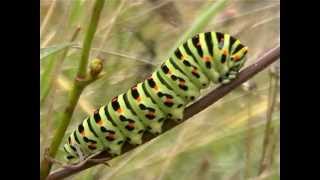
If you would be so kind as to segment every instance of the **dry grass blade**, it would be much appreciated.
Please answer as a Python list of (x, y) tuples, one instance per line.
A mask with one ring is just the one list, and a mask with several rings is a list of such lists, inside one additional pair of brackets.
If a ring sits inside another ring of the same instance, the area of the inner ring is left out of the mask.
[(44, 31), (46, 28), (50, 19), (51, 18), (57, 3), (57, 1), (52, 1), (50, 5), (49, 9), (46, 14), (43, 21), (42, 22), (40, 28), (40, 35), (43, 35)]
[(279, 80), (278, 76), (270, 73), (270, 84), (269, 95), (268, 108), (266, 117), (267, 121), (266, 125), (265, 132), (263, 143), (263, 147), (262, 156), (260, 161), (259, 174), (260, 176), (270, 165), (270, 160), (267, 155), (270, 154), (270, 150), (272, 149), (272, 138), (274, 137), (275, 131), (274, 133), (275, 129), (272, 126), (272, 115), (273, 115), (276, 104), (278, 92), (278, 80)]
[(175, 144), (169, 152), (168, 157), (163, 164), (161, 168), (161, 171), (156, 180), (160, 180), (165, 179), (166, 171), (169, 169), (170, 165), (178, 151), (180, 146), (183, 142), (184, 141), (183, 137), (186, 131), (186, 129), (182, 129), (180, 133), (179, 131), (178, 138), (177, 136)]
[(219, 20), (214, 23), (216, 25), (225, 23), (229, 21), (235, 20), (237, 19), (246, 18), (253, 15), (257, 14), (261, 15), (261, 13), (269, 12), (273, 10), (278, 9), (280, 4), (272, 5), (274, 4), (267, 6), (260, 8), (259, 8), (249, 11), (242, 13), (240, 13), (231, 17), (224, 18)]
[(160, 0), (148, 0), (150, 3), (156, 6), (158, 6), (158, 8), (156, 8), (156, 12), (166, 21), (173, 26), (178, 26), (182, 25), (182, 17), (180, 12), (175, 3), (176, 2), (170, 1), (172, 0), (164, 2)]
[[(121, 1), (121, 2), (119, 6), (112, 16), (112, 18), (110, 20), (102, 29), (107, 29), (105, 33), (104, 31), (104, 36), (103, 36), (100, 44), (98, 49), (102, 49), (104, 45), (104, 44), (108, 37), (114, 25), (122, 10), (125, 4), (126, 0), (125, 0)], [(98, 54), (94, 56), (97, 57), (101, 56), (100, 55), (100, 52), (98, 52)]]

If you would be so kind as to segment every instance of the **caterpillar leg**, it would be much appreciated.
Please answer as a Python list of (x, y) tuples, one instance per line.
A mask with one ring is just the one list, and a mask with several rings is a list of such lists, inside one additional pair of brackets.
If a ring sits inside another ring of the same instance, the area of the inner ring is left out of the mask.
[(78, 145), (75, 145), (76, 150), (80, 161), (83, 161), (85, 159), (85, 155), (83, 153), (80, 149)]
[(96, 133), (100, 140), (103, 145), (103, 150), (105, 150), (112, 155), (117, 155), (121, 154), (121, 149), (125, 141), (125, 137), (121, 132), (115, 123), (113, 122), (111, 117), (107, 109), (107, 106), (103, 106), (94, 112), (94, 114), (91, 119), (92, 128)]
[(89, 161), (92, 162), (102, 163), (110, 167), (110, 165), (106, 162), (104, 161), (111, 159), (108, 157), (109, 158), (97, 159), (92, 158), (99, 154), (102, 152), (97, 152), (93, 154), (89, 156), (88, 156), (84, 159), (81, 161), (81, 159), (78, 163), (70, 164), (72, 165), (67, 165), (68, 167), (66, 168), (74, 168), (82, 166), (84, 164)]
[[(63, 168), (70, 169), (74, 169), (80, 167), (87, 162), (90, 161), (98, 163), (102, 163), (110, 167), (110, 165), (106, 162), (105, 161), (110, 159), (111, 158), (97, 159), (92, 158), (102, 152), (97, 152), (91, 155), (87, 155), (86, 157), (82, 155), (79, 157), (78, 161), (70, 163), (65, 163), (56, 159), (53, 158), (48, 155), (48, 149), (46, 149), (45, 152), (45, 158), (49, 161), (54, 164), (56, 164)], [(79, 154), (81, 154), (83, 153), (79, 152)], [(78, 147), (79, 151), (81, 150)]]
[(84, 157), (81, 160), (80, 157), (78, 161), (67, 164), (62, 163), (56, 160), (53, 160), (57, 163), (64, 168), (70, 169), (74, 169), (80, 167), (85, 164), (85, 163), (90, 162), (102, 163), (110, 167), (110, 165), (106, 162), (104, 162), (108, 160), (111, 158), (96, 159), (92, 158), (95, 157), (97, 155), (101, 153), (102, 152), (98, 152), (94, 153), (88, 156)]

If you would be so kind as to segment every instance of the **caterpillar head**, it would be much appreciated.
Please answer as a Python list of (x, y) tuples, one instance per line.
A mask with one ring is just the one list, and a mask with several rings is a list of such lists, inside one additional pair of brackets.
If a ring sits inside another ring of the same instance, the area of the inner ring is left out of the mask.
[(233, 79), (235, 79), (237, 74), (244, 65), (246, 61), (246, 55), (248, 51), (248, 48), (245, 46), (241, 44), (240, 43), (232, 54), (230, 58), (232, 63), (230, 67), (229, 72), (228, 72), (221, 77), (220, 76), (219, 82), (223, 82), (221, 83), (226, 84), (228, 83)]
[(239, 44), (239, 45), (235, 51), (231, 56), (231, 60), (234, 62), (230, 69), (230, 72), (235, 72), (235, 73), (239, 72), (239, 70), (243, 67), (245, 63), (247, 58), (246, 57), (247, 51), (248, 53), (248, 48), (245, 46), (241, 44)]

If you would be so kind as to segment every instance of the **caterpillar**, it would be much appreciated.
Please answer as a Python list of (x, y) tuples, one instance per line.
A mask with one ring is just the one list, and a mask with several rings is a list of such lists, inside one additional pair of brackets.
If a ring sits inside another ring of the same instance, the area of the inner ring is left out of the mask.
[(105, 151), (114, 156), (120, 155), (122, 147), (125, 142), (135, 145), (141, 144), (143, 134), (147, 131), (153, 134), (157, 134), (161, 133), (163, 123), (168, 119), (173, 120), (178, 122), (182, 120), (183, 111), (188, 104), (200, 96), (200, 90), (208, 87), (211, 82), (217, 84), (225, 84), (236, 78), (237, 73), (244, 65), (248, 48), (241, 43), (238, 39), (227, 34), (219, 32), (204, 32), (196, 35), (185, 42), (176, 49), (172, 55), (147, 78), (144, 81), (133, 86), (127, 91), (113, 98), (111, 101), (97, 109), (94, 113), (86, 118), (70, 135), (64, 147), (66, 154), (66, 159), (70, 160), (85, 156), (88, 156), (101, 151)]

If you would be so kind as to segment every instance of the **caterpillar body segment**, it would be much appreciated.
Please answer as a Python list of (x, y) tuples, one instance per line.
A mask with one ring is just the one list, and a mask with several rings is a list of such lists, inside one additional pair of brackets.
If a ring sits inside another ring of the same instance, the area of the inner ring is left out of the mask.
[(107, 106), (102, 106), (102, 107), (95, 111), (91, 117), (90, 118), (93, 130), (97, 135), (104, 147), (104, 150), (106, 150), (112, 154), (116, 154), (117, 155), (121, 154), (121, 148), (124, 143), (126, 139), (117, 126), (112, 122), (111, 117), (108, 113), (108, 111), (105, 111), (106, 107)]
[(194, 60), (194, 56), (190, 53), (189, 49), (185, 49), (188, 48), (185, 43), (177, 49), (175, 53), (169, 61), (173, 64), (176, 69), (184, 73), (190, 80), (195, 85), (200, 89), (206, 88), (209, 84), (210, 82), (206, 75), (204, 73), (199, 64)]
[(167, 116), (168, 117), (174, 120), (179, 121), (182, 119), (184, 106), (185, 106), (187, 102), (171, 88), (169, 84), (163, 79), (158, 71), (155, 71), (152, 75), (152, 76), (146, 79), (142, 87), (146, 87), (147, 92), (150, 94), (151, 98), (153, 98), (159, 107)]
[(172, 65), (170, 61), (166, 61), (163, 65), (162, 63), (161, 69), (158, 69), (157, 71), (174, 91), (178, 94), (183, 98), (185, 102), (190, 102), (200, 95), (200, 89), (195, 85), (192, 82), (183, 72), (178, 70)]
[(153, 134), (157, 134), (161, 133), (162, 129), (162, 125), (164, 121), (166, 116), (152, 98), (146, 94), (142, 87), (142, 83), (140, 83), (128, 90), (127, 94), (129, 103), (131, 104), (133, 109), (136, 113), (138, 117), (142, 122), (145, 126), (147, 130)]
[(108, 111), (110, 114), (113, 121), (118, 126), (120, 130), (124, 135), (129, 143), (134, 145), (143, 143), (141, 142), (142, 135), (145, 130), (145, 128), (141, 121), (138, 118), (131, 109), (131, 107), (127, 105), (124, 101), (124, 96), (128, 96), (126, 94), (122, 94), (118, 96), (112, 99), (112, 100), (108, 105)]

